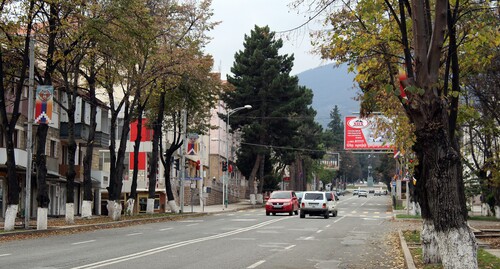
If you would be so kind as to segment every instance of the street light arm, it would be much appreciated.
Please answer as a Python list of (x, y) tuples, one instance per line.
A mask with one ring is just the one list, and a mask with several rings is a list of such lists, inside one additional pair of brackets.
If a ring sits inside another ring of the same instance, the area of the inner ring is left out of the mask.
[(228, 114), (228, 117), (238, 111), (245, 109), (250, 109), (253, 107), (250, 105), (244, 105), (246, 106), (236, 108), (228, 111), (227, 116)]

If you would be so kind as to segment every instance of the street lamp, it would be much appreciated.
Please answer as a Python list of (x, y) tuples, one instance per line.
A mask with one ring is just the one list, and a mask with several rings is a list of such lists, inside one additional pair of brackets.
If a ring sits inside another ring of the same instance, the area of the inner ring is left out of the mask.
[(223, 177), (224, 177), (223, 184), (223, 199), (224, 207), (227, 208), (228, 202), (228, 193), (229, 175), (228, 171), (229, 161), (229, 125), (229, 120), (231, 115), (241, 110), (246, 109), (250, 109), (253, 107), (250, 105), (244, 105), (246, 106), (236, 108), (228, 111), (227, 113), (226, 132), (226, 162), (227, 162)]

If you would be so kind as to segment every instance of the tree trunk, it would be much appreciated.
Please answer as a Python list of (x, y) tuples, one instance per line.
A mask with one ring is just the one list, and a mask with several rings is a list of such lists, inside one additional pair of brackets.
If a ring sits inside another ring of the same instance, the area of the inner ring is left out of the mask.
[(82, 57), (78, 57), (73, 66), (73, 83), (71, 87), (69, 81), (67, 74), (63, 74), (65, 79), (64, 79), (67, 89), (67, 94), (68, 106), (66, 111), (68, 116), (68, 157), (68, 169), (66, 173), (66, 177), (67, 181), (66, 186), (66, 206), (65, 217), (66, 223), (70, 224), (74, 223), (74, 184), (76, 176), (75, 165), (75, 161), (77, 146), (75, 139), (75, 120), (76, 102), (78, 89), (79, 69), (79, 64)]
[(138, 111), (139, 114), (137, 120), (137, 135), (134, 142), (134, 149), (133, 175), (131, 185), (130, 195), (127, 204), (127, 215), (134, 215), (134, 209), (135, 201), (137, 197), (137, 189), (138, 167), (138, 163), (139, 149), (142, 138), (142, 110), (139, 106)]
[(37, 225), (37, 229), (42, 230), (47, 229), (47, 211), (50, 200), (48, 196), (47, 186), (46, 181), (47, 170), (46, 165), (46, 156), (45, 154), (46, 140), (48, 129), (48, 124), (40, 124), (37, 131), (36, 136), (37, 141), (36, 164), (37, 169), (36, 173), (37, 181), (37, 198), (38, 204)]
[[(467, 210), (462, 175), (462, 168), (459, 154), (456, 150), (457, 146), (448, 136), (447, 117), (441, 114), (443, 110), (436, 109), (437, 113), (423, 124), (419, 121), (415, 122), (417, 129), (416, 134), (417, 140), (415, 146), (415, 151), (419, 160), (419, 179), (417, 184), (422, 211), (422, 215), (425, 222), (430, 223), (434, 226), (434, 231), (429, 234), (435, 233), (434, 237), (437, 241), (444, 268), (477, 268), (477, 245), (474, 237), (467, 224)], [(426, 253), (424, 247), (424, 260), (433, 260), (432, 253)]]
[(69, 108), (67, 112), (68, 112), (68, 135), (69, 139), (68, 146), (68, 169), (66, 173), (67, 182), (66, 185), (66, 208), (65, 217), (66, 223), (70, 224), (74, 224), (74, 181), (76, 176), (75, 165), (75, 155), (77, 146), (74, 137), (75, 120), (74, 119), (74, 105), (73, 109)]
[[(165, 162), (164, 165), (164, 172), (165, 184), (167, 200), (167, 204), (170, 208), (171, 212), (178, 213), (179, 209), (175, 201), (175, 198), (172, 189), (172, 185), (170, 179), (171, 170), (172, 164), (169, 162)], [(174, 151), (178, 149), (174, 147), (172, 147), (166, 151), (165, 159), (169, 161), (172, 157)]]
[(90, 82), (89, 88), (90, 106), (89, 133), (87, 139), (86, 151), (85, 156), (83, 160), (83, 169), (84, 167), (83, 176), (83, 182), (84, 190), (82, 208), (82, 218), (88, 218), (92, 216), (92, 207), (91, 207), (93, 198), (91, 172), (92, 168), (93, 152), (95, 141), (95, 136), (97, 123), (96, 121), (97, 107), (97, 103), (95, 91), (95, 84)]
[(152, 149), (151, 160), (147, 160), (149, 165), (149, 170), (148, 177), (149, 183), (148, 194), (147, 213), (154, 214), (154, 202), (156, 190), (157, 176), (157, 169), (159, 148), (159, 144), (160, 138), (162, 134), (162, 126), (164, 115), (165, 102), (165, 98), (166, 92), (162, 91), (159, 98), (158, 111), (155, 119), (153, 123), (153, 132)]
[(264, 157), (260, 154), (258, 154), (255, 161), (254, 165), (250, 174), (249, 183), (250, 183), (249, 187), (252, 188), (253, 188), (253, 194), (257, 195), (258, 190), (255, 190), (254, 185), (255, 187), (256, 181), (256, 175), (259, 168), (261, 162), (259, 161)]
[(14, 149), (14, 145), (12, 141), (12, 135), (9, 128), (7, 126), (6, 130), (7, 150), (7, 163), (6, 161), (7, 169), (8, 191), (7, 209), (5, 215), (4, 230), (9, 231), (14, 230), (15, 223), (15, 219), (18, 212), (19, 197), (20, 189), (19, 183), (16, 172), (16, 167)]

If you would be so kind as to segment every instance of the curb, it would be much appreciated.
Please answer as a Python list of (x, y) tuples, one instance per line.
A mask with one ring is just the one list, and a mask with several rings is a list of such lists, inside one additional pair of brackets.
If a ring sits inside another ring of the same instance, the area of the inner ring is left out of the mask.
[(20, 235), (43, 234), (47, 234), (56, 233), (60, 231), (77, 230), (88, 231), (100, 229), (106, 229), (122, 227), (127, 226), (127, 224), (136, 225), (146, 223), (150, 223), (175, 220), (188, 218), (199, 217), (223, 213), (228, 212), (236, 212), (236, 211), (253, 209), (253, 206), (245, 206), (240, 208), (228, 209), (223, 211), (203, 212), (190, 212), (160, 217), (145, 218), (128, 220), (122, 220), (103, 223), (89, 224), (77, 225), (59, 226), (55, 226), (49, 227), (44, 230), (38, 230), (34, 229), (30, 230), (17, 230), (5, 232), (0, 233), (0, 239), (9, 237), (10, 236)]
[(407, 264), (407, 269), (416, 269), (416, 267), (414, 263), (413, 258), (408, 247), (404, 238), (401, 230), (399, 229), (398, 228), (398, 233), (400, 238), (401, 246), (404, 254), (405, 260), (406, 266)]

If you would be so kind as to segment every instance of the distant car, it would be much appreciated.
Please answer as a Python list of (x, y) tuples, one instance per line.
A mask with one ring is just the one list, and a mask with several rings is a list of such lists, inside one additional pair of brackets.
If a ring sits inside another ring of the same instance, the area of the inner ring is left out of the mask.
[(298, 200), (299, 208), (300, 208), (301, 201), (303, 196), (304, 192), (298, 192), (294, 193), (296, 194)]
[(331, 192), (309, 191), (311, 192), (304, 192), (304, 194), (301, 203), (300, 214), (300, 218), (305, 218), (306, 215), (315, 216), (322, 216), (326, 219), (330, 218), (330, 214), (334, 214), (336, 216), (337, 212), (336, 207), (336, 202), (333, 193)]
[(381, 196), (382, 194), (382, 190), (375, 190), (374, 192), (374, 196)]
[(358, 193), (358, 197), (362, 197), (363, 196), (367, 198), (368, 194), (369, 193), (365, 190), (359, 190)]
[(369, 193), (374, 193), (376, 191), (373, 189), (369, 189)]
[(293, 213), (298, 216), (299, 204), (298, 199), (294, 191), (275, 191), (271, 193), (271, 194), (265, 205), (266, 211), (266, 216), (271, 214), (276, 215), (276, 213), (289, 213), (289, 215), (293, 215)]
[(359, 190), (357, 189), (355, 190), (353, 190), (353, 196), (358, 194)]

